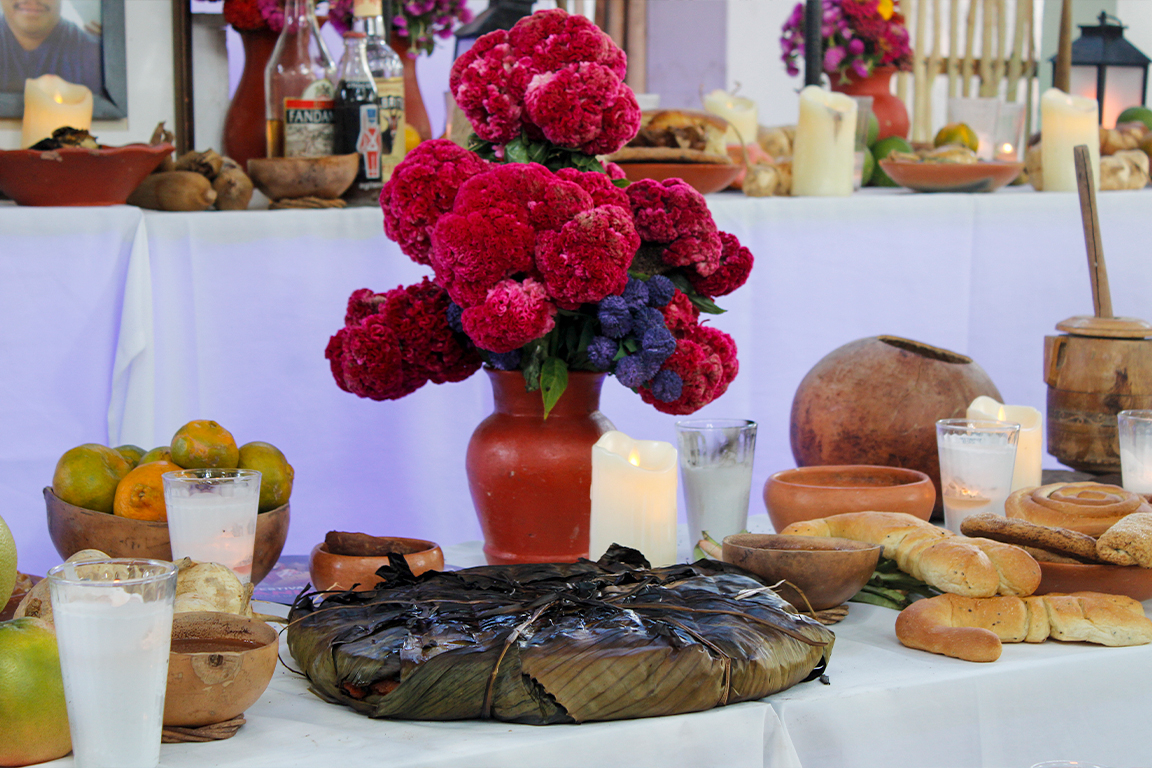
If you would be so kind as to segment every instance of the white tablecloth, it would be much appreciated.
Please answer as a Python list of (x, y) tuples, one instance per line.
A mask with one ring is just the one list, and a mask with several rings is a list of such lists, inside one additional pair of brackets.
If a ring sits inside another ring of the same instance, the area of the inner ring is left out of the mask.
[[(17, 538), (23, 570), (41, 573), (58, 559), (47, 538), (40, 488), (47, 484), (59, 453), (84, 441), (165, 445), (178, 426), (194, 418), (216, 418), (241, 441), (265, 440), (281, 446), (296, 469), (292, 527), (285, 552), (306, 552), (331, 528), (455, 541), (480, 537), (462, 468), (470, 431), (492, 408), (488, 384), (481, 373), (462, 383), (427, 387), (399, 401), (375, 403), (339, 391), (322, 355), (329, 337), (341, 325), (347, 295), (361, 286), (381, 290), (417, 281), (430, 271), (411, 263), (384, 235), (377, 209), (142, 214), (134, 208), (71, 210), (0, 207), (0, 342), (4, 346), (0, 501)], [(987, 370), (1007, 401), (1044, 409), (1043, 338), (1063, 318), (1092, 311), (1076, 194), (1006, 189), (991, 195), (923, 195), (884, 190), (842, 198), (750, 199), (728, 192), (708, 198), (719, 227), (737, 234), (758, 259), (748, 286), (718, 302), (730, 311), (711, 321), (738, 341), (741, 372), (727, 394), (700, 415), (746, 417), (760, 422), (752, 510), (761, 510), (757, 492), (770, 472), (794, 465), (787, 438), (791, 399), (802, 377), (824, 354), (856, 338), (880, 334), (900, 335), (970, 355)], [(1100, 216), (1116, 314), (1152, 319), (1152, 273), (1145, 254), (1152, 190), (1100, 194)], [(620, 429), (636, 437), (673, 440), (675, 418), (658, 413), (616, 382), (607, 381), (601, 408)]]

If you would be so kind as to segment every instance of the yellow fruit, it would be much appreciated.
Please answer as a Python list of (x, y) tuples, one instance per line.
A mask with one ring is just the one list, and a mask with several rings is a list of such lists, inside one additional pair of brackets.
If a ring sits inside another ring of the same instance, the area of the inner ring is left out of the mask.
[(131, 467), (135, 467), (140, 463), (141, 459), (145, 454), (145, 450), (138, 446), (130, 444), (124, 444), (113, 449), (123, 457), (128, 462)]
[(0, 606), (5, 605), (12, 594), (17, 579), (17, 554), (14, 539), (8, 527), (2, 517), (0, 517)]
[(112, 449), (98, 444), (84, 444), (65, 452), (58, 462), (54, 473), (52, 487), (54, 494), (63, 501), (87, 509), (108, 513), (112, 512), (117, 483), (131, 470), (128, 462), (118, 453)]
[(256, 441), (245, 444), (240, 449), (239, 468), (261, 471), (260, 499), (258, 511), (263, 512), (274, 509), (287, 503), (291, 493), (294, 477), (294, 469), (288, 462), (281, 451), (269, 443)]
[(0, 766), (20, 766), (49, 761), (65, 755), (72, 750), (58, 652), (55, 635), (46, 623), (32, 617), (0, 622)]
[(160, 446), (152, 449), (145, 453), (136, 464), (141, 464), (158, 461), (172, 461), (171, 451), (169, 446)]
[(239, 450), (233, 436), (217, 422), (208, 420), (196, 420), (183, 425), (172, 438), (171, 453), (173, 462), (186, 469), (199, 468), (236, 468), (239, 460)]
[(181, 467), (169, 461), (157, 461), (139, 465), (125, 476), (119, 484), (115, 495), (114, 510), (115, 515), (132, 519), (152, 521), (167, 521), (167, 516), (162, 477), (163, 473), (180, 471)]
[(940, 147), (949, 144), (956, 144), (967, 147), (974, 152), (978, 150), (979, 140), (973, 129), (965, 123), (954, 123), (944, 126), (936, 135), (934, 141), (934, 147)]
[(405, 152), (411, 152), (416, 146), (420, 144), (422, 140), (420, 135), (414, 127), (407, 123), (404, 123)]

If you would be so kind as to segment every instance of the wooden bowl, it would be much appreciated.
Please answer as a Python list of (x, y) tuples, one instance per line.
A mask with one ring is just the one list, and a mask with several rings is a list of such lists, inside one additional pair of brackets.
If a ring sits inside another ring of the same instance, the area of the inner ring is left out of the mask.
[[(337, 555), (330, 553), (325, 543), (321, 543), (312, 549), (309, 560), (309, 571), (313, 587), (321, 591), (354, 589), (358, 591), (370, 590), (382, 581), (376, 574), (377, 569), (389, 564), (388, 556), (372, 557)], [(408, 552), (404, 556), (412, 572), (417, 575), (429, 570), (443, 570), (444, 560), (442, 549), (432, 541), (407, 538), (389, 537), (396, 543), (399, 550)]]
[[(77, 507), (61, 500), (55, 496), (49, 486), (44, 491), (50, 537), (58, 553), (65, 559), (78, 551), (88, 548), (98, 549), (112, 557), (130, 557), (172, 560), (167, 523), (162, 522), (140, 521)], [(258, 515), (251, 581), (256, 585), (271, 571), (279, 557), (286, 541), (290, 519), (289, 503)]]
[(124, 204), (131, 193), (175, 148), (170, 144), (131, 144), (125, 146), (94, 149), (67, 147), (54, 150), (38, 150), (24, 149), (0, 151), (0, 191), (20, 205), (35, 206), (100, 206)]
[(774, 529), (779, 532), (792, 523), (841, 513), (863, 511), (905, 512), (927, 521), (932, 513), (936, 496), (934, 485), (928, 475), (917, 470), (895, 467), (868, 465), (818, 465), (780, 471), (770, 475), (763, 489), (763, 498)]
[(1152, 598), (1152, 569), (1135, 566), (1123, 566), (1107, 564), (1072, 564), (1038, 561), (1042, 575), (1041, 582), (1034, 594), (1064, 593), (1087, 591), (1128, 596), (1141, 602)]
[(257, 619), (218, 612), (187, 612), (174, 615), (163, 720), (165, 726), (198, 727), (227, 721), (237, 717), (260, 698), (272, 678), (278, 659), (278, 636), (275, 630)]
[(622, 162), (617, 163), (624, 172), (627, 179), (632, 182), (644, 179), (660, 181), (670, 178), (681, 178), (701, 194), (708, 194), (720, 191), (730, 185), (744, 168), (743, 164), (703, 163), (655, 163)]
[(897, 184), (916, 191), (925, 192), (978, 193), (995, 191), (1013, 181), (1023, 169), (1025, 163), (1004, 161), (982, 162), (971, 164), (882, 160), (878, 164)]
[(312, 196), (325, 199), (335, 199), (345, 192), (354, 181), (359, 165), (359, 153), (313, 157), (250, 158), (247, 163), (247, 171), (255, 186), (271, 200)]
[(753, 573), (772, 584), (785, 579), (789, 584), (775, 588), (779, 595), (802, 611), (819, 611), (842, 604), (859, 591), (873, 574), (881, 552), (881, 546), (834, 537), (789, 536), (773, 534), (737, 534), (726, 537), (723, 542), (723, 561)]

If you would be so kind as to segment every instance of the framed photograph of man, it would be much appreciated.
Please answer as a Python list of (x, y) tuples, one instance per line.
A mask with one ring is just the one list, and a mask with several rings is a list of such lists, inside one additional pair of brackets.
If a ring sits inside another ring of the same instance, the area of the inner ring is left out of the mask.
[(67, 81), (88, 86), (94, 95), (94, 119), (119, 119), (127, 116), (127, 98), (124, 0), (0, 0), (0, 117), (22, 117), (25, 80), (47, 74), (55, 74)]

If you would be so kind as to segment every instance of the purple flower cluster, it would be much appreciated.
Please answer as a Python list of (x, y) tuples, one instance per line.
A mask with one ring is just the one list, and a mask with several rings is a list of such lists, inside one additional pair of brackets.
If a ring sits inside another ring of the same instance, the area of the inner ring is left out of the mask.
[(676, 351), (677, 341), (667, 326), (660, 308), (669, 302), (675, 291), (672, 281), (663, 275), (656, 275), (645, 281), (631, 276), (621, 295), (610, 295), (601, 300), (597, 308), (600, 334), (594, 337), (588, 346), (587, 353), (591, 365), (598, 370), (612, 372), (627, 388), (638, 389), (647, 385), (659, 401), (663, 394), (670, 403), (680, 397), (682, 381), (677, 372), (662, 369), (663, 364)]
[[(903, 70), (910, 70), (912, 54), (903, 16), (895, 10), (896, 0), (823, 0), (822, 35), (824, 55), (823, 70), (830, 75), (846, 79), (867, 77), (875, 66), (895, 66)], [(783, 25), (781, 38), (782, 58), (789, 74), (795, 76), (800, 73), (798, 62), (804, 55), (804, 4), (799, 2)]]
[[(435, 38), (445, 39), (452, 36), (455, 25), (470, 22), (473, 14), (466, 6), (466, 0), (411, 0), (393, 4), (397, 11), (392, 20), (393, 29), (397, 36), (406, 40), (409, 47), (409, 55), (415, 57), (420, 51), (430, 54), (435, 47)], [(342, 34), (351, 29), (354, 0), (330, 0), (328, 20), (336, 30)], [(275, 4), (278, 0), (260, 0)]]

